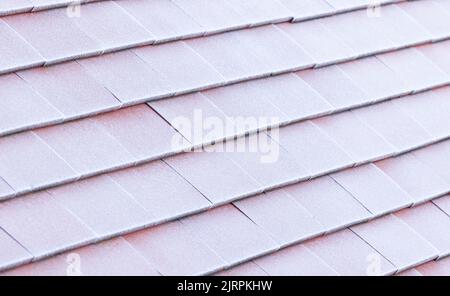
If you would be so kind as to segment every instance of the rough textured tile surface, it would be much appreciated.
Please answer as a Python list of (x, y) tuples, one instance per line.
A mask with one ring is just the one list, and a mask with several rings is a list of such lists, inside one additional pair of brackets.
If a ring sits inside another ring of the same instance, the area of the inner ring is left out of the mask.
[(125, 236), (126, 240), (163, 275), (198, 275), (216, 271), (225, 265), (225, 261), (213, 251), (202, 243), (193, 238), (191, 234), (182, 223), (177, 221), (160, 226), (138, 232)]
[(122, 238), (117, 238), (96, 245), (92, 245), (77, 249), (70, 253), (63, 254), (35, 263), (24, 266), (3, 274), (9, 276), (155, 276), (160, 275), (129, 243)]
[(113, 109), (119, 107), (120, 103), (110, 92), (97, 82), (76, 62), (63, 63), (64, 64), (38, 68), (30, 70), (18, 72), (18, 75), (28, 83), (34, 90), (45, 98), (62, 113), (67, 118), (73, 118), (82, 115), (91, 114), (100, 111)]
[(235, 264), (248, 259), (277, 249), (278, 245), (261, 229), (236, 208), (232, 204), (214, 209), (202, 214), (182, 219), (181, 222), (188, 228), (192, 235), (210, 248), (226, 261), (231, 264)]
[(71, 213), (58, 204), (49, 193), (37, 193), (22, 199), (13, 200), (0, 204), (0, 227), (6, 231), (31, 253), (36, 258), (41, 258), (50, 254), (91, 241), (95, 238), (95, 234), (84, 224)]
[(398, 218), (392, 215), (388, 215), (368, 223), (352, 227), (352, 230), (386, 258), (395, 265), (397, 269), (401, 271), (421, 263), (437, 257), (438, 251), (426, 240), (404, 222)]
[(324, 227), (324, 231), (332, 231), (370, 218), (371, 214), (355, 199), (343, 188), (330, 177), (324, 177), (284, 188), (284, 190), (311, 213)]
[(281, 190), (277, 190), (271, 192), (242, 200), (234, 203), (240, 210), (254, 222), (273, 237), (277, 242), (283, 245), (288, 244), (320, 234), (323, 230), (323, 226), (299, 203), (292, 197)]
[(348, 276), (378, 276), (395, 272), (394, 266), (373, 248), (349, 229), (347, 229), (322, 237), (317, 238), (305, 243), (304, 245), (323, 260), (326, 264), (335, 270), (339, 275)]
[(390, 212), (394, 209), (398, 209), (412, 205), (413, 201), (411, 197), (396, 183), (386, 174), (373, 164), (370, 164), (350, 169), (332, 175), (332, 178), (350, 193), (374, 215), (380, 215)]
[(72, 168), (43, 141), (32, 132), (27, 132), (6, 137), (0, 138), (0, 176), (17, 192), (21, 192), (40, 188), (50, 184), (56, 184), (62, 181), (72, 180), (78, 177)]
[(259, 266), (271, 276), (334, 276), (339, 274), (321, 259), (307, 248), (301, 245), (296, 245), (267, 256), (255, 260), (255, 263)]
[(28, 127), (38, 124), (51, 122), (55, 122), (62, 119), (63, 115), (45, 99), (38, 94), (19, 77), (15, 74), (0, 76), (0, 95), (2, 99), (0, 101), (0, 115), (1, 119), (0, 128), (0, 132), (10, 132), (21, 128)]

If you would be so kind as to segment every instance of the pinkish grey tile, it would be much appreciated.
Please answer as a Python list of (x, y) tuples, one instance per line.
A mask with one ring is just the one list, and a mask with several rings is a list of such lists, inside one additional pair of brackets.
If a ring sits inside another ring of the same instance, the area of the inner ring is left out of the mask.
[(62, 120), (63, 116), (59, 111), (44, 98), (38, 94), (24, 81), (20, 77), (15, 74), (8, 74), (0, 77), (0, 95), (2, 99), (0, 101), (0, 116), (2, 119), (0, 125), (0, 133), (10, 133), (28, 127), (32, 128), (45, 123), (54, 123)]
[(127, 192), (144, 208), (155, 217), (155, 220), (162, 221), (184, 215), (194, 213), (209, 208), (211, 204), (204, 196), (175, 171), (162, 161), (158, 160), (144, 165), (116, 172), (108, 175)]
[(229, 264), (237, 264), (278, 249), (279, 245), (264, 231), (241, 212), (231, 204), (210, 210), (204, 213), (181, 219), (181, 223), (187, 227), (192, 236), (209, 247)]
[(310, 238), (313, 236), (324, 233), (324, 227), (315, 219), (313, 215), (309, 212), (291, 196), (287, 194), (282, 190), (276, 190), (267, 193), (235, 202), (234, 205), (238, 208), (255, 223), (274, 238), (280, 245), (287, 245)]
[(166, 78), (160, 76), (161, 74), (152, 69), (135, 54), (131, 51), (123, 51), (98, 57), (87, 59), (77, 61), (86, 69), (88, 73), (110, 91), (123, 103), (135, 103), (173, 94), (171, 91)]
[(0, 20), (0, 54), (2, 58), (0, 60), (0, 73), (15, 71), (27, 67), (43, 65), (44, 63), (44, 58), (27, 42), (3, 20)]
[(338, 274), (334, 269), (307, 248), (300, 244), (279, 251), (253, 261), (271, 276), (337, 276)]
[(135, 199), (110, 177), (104, 175), (92, 178), (67, 185), (48, 190), (56, 202), (76, 216), (99, 236), (103, 238), (115, 236), (133, 229), (140, 228), (153, 222), (156, 219), (140, 205)]
[(107, 89), (102, 86), (88, 74), (86, 70), (76, 62), (71, 62), (47, 67), (41, 67), (16, 73), (31, 86), (34, 90), (45, 98), (62, 113), (64, 114), (65, 118), (73, 118), (102, 111), (114, 109), (119, 107), (120, 103)]
[(148, 64), (151, 68), (170, 81), (169, 83), (172, 90), (177, 93), (201, 89), (219, 85), (225, 82), (225, 78), (221, 75), (197, 53), (182, 41), (177, 41), (172, 43), (143, 47), (133, 50), (137, 55)]
[[(414, 48), (411, 48), (384, 54), (376, 56), (390, 68), (405, 82), (409, 89), (415, 91), (419, 91), (442, 85), (448, 83), (450, 79), (449, 75), (444, 72), (434, 63), (422, 53), (418, 50)], [(410, 62), (414, 60), (414, 64)]]
[(220, 272), (215, 275), (219, 276), (267, 276), (268, 274), (260, 267), (255, 263), (253, 261), (249, 261), (249, 262), (244, 263), (226, 270)]
[(427, 44), (416, 48), (419, 50), (419, 51), (436, 64), (444, 71), (450, 76), (450, 58), (448, 54), (450, 47), (450, 41), (442, 41), (442, 42)]
[(117, 140), (97, 123), (90, 118), (36, 130), (35, 133), (68, 163), (73, 167), (75, 171), (83, 176), (88, 176), (124, 166), (131, 165), (136, 162), (136, 158)]
[(318, 127), (310, 121), (308, 121), (280, 128), (278, 138), (274, 139), (279, 142), (301, 166), (305, 167), (312, 176), (323, 174), (335, 170), (353, 166), (355, 162), (351, 158), (340, 146)]
[(219, 204), (261, 192), (262, 185), (258, 182), (245, 171), (223, 153), (211, 151), (197, 151), (195, 152), (187, 153), (165, 159), (165, 162), (182, 176), (214, 204)]
[(293, 197), (296, 201), (312, 214), (314, 218), (320, 222), (324, 226), (322, 231), (327, 232), (336, 230), (352, 224), (367, 220), (372, 216), (370, 212), (361, 205), (356, 199), (329, 176), (325, 176), (320, 178), (290, 186), (283, 189), (287, 194)]
[(226, 263), (219, 255), (204, 244), (193, 238), (187, 227), (180, 222), (176, 221), (124, 236), (124, 238), (148, 261), (163, 275), (173, 276), (174, 275), (198, 275), (215, 272), (224, 267)]
[(312, 121), (315, 124), (331, 138), (339, 144), (352, 158), (357, 163), (362, 163), (386, 157), (394, 154), (395, 148), (375, 131), (362, 121), (351, 111), (337, 114), (316, 119)]
[(392, 178), (403, 189), (412, 197), (415, 203), (420, 203), (431, 199), (446, 193), (449, 189), (449, 183), (444, 180), (440, 175), (427, 164), (422, 161), (413, 154), (406, 154), (401, 156), (385, 160), (375, 163), (377, 167)]
[(21, 245), (12, 237), (2, 229), (0, 227), (0, 270), (3, 269), (10, 268), (14, 266), (23, 264), (28, 262), (32, 260), (32, 255)]
[(86, 246), (51, 258), (36, 262), (5, 272), (3, 275), (8, 276), (154, 276), (161, 275), (145, 259), (126, 241), (121, 237), (99, 243), (100, 244)]
[(447, 183), (450, 183), (450, 160), (448, 156), (450, 152), (450, 141), (445, 141), (438, 144), (432, 145), (422, 149), (413, 152), (414, 155), (421, 161), (433, 169), (433, 171), (437, 173), (447, 181)]
[(450, 195), (446, 195), (442, 197), (434, 200), (432, 202), (437, 206), (444, 212), (448, 215), (450, 216)]
[(52, 63), (59, 62), (90, 55), (98, 54), (102, 51), (100, 44), (93, 40), (78, 27), (66, 14), (66, 9), (55, 9), (32, 14), (22, 14), (5, 17), (4, 20), (26, 40), (45, 58), (45, 63)]
[(303, 245), (324, 261), (329, 266), (335, 270), (339, 275), (346, 276), (380, 276), (394, 273), (396, 269), (392, 264), (366, 242), (348, 229), (344, 230), (308, 241)]
[(249, 21), (251, 26), (287, 21), (292, 18), (291, 12), (283, 5), (279, 1), (267, 0), (249, 0), (245, 1), (235, 0), (226, 0), (227, 3), (236, 11), (247, 21)]
[(152, 43), (155, 37), (148, 31), (129, 14), (113, 1), (102, 1), (84, 5), (81, 9), (79, 17), (73, 17), (72, 20), (80, 29), (102, 46), (102, 50), (109, 51), (127, 48)]
[(194, 21), (192, 17), (171, 1), (163, 0), (153, 1), (155, 0), (116, 0), (115, 3), (119, 5), (129, 13), (156, 38), (156, 42), (172, 40), (187, 37), (198, 36), (204, 33), (204, 28)]
[(423, 265), (416, 267), (417, 271), (421, 274), (425, 276), (450, 276), (450, 258), (446, 258), (436, 261), (432, 261)]
[(175, 137), (176, 131), (155, 112), (148, 106), (144, 104), (104, 114), (93, 118), (93, 120), (101, 126), (111, 135), (137, 159), (141, 161), (163, 156), (169, 153), (173, 152), (172, 138)]
[(54, 185), (59, 183), (76, 179), (79, 175), (53, 150), (48, 145), (32, 132), (26, 132), (0, 138), (0, 175), (16, 192), (20, 193), (41, 188), (50, 185)]
[(15, 191), (14, 190), (4, 179), (0, 177), (0, 200), (12, 197), (15, 195)]
[(373, 214), (377, 216), (391, 212), (397, 209), (408, 207), (413, 204), (412, 198), (396, 183), (386, 174), (373, 164), (369, 164), (362, 166), (353, 168), (331, 175), (331, 177), (335, 180)]
[(57, 203), (52, 196), (45, 192), (41, 192), (27, 196), (23, 198), (11, 200), (0, 204), (0, 227), (6, 231), (13, 237), (33, 255), (34, 259), (41, 259), (57, 252), (61, 252), (93, 241), (96, 236), (92, 231), (75, 216)]
[(0, 4), (0, 15), (7, 15), (22, 12), (27, 12), (31, 11), (33, 7), (33, 3), (29, 0), (3, 0)]
[(438, 251), (426, 240), (404, 222), (400, 219), (393, 215), (388, 215), (366, 223), (358, 225), (351, 228), (354, 232), (375, 249), (384, 257), (395, 265), (399, 272), (410, 268), (438, 257)]
[[(292, 38), (313, 57), (314, 60), (317, 65), (322, 66), (354, 58), (356, 56), (356, 52), (348, 46), (345, 42), (330, 31), (327, 27), (323, 25), (323, 19), (312, 20), (312, 21), (303, 22), (296, 24), (288, 23), (277, 25), (280, 29), (288, 34)], [(299, 2), (296, 3), (301, 3), (305, 1)]]
[(174, 3), (189, 15), (191, 16), (196, 23), (200, 24), (207, 33), (213, 33), (225, 31), (245, 27), (250, 23), (230, 5), (225, 1), (194, 0), (173, 0)]
[(376, 57), (368, 57), (370, 58), (365, 58), (339, 65), (339, 68), (344, 71), (345, 74), (349, 76), (356, 85), (366, 93), (371, 101), (378, 101), (407, 94), (412, 91), (407, 86), (395, 72), (389, 68)]
[(337, 66), (331, 66), (323, 68), (297, 72), (297, 74), (315, 90), (330, 104), (336, 109), (346, 109), (368, 103), (370, 102), (370, 97), (359, 87), (355, 83), (350, 77)]
[(295, 0), (279, 0), (282, 4), (288, 8), (292, 12), (294, 19), (294, 21), (298, 21), (308, 19), (314, 17), (323, 16), (327, 15), (332, 14), (334, 10), (332, 6), (328, 4), (327, 0), (305, 0), (301, 1)]
[(403, 152), (408, 151), (429, 143), (433, 140), (433, 136), (419, 123), (408, 115), (402, 108), (393, 101), (386, 102), (359, 109), (353, 111), (359, 118), (378, 133), (395, 147), (397, 152)]
[(403, 210), (394, 214), (394, 215), (402, 220), (418, 233), (432, 245), (439, 251), (439, 257), (444, 257), (450, 255), (450, 234), (447, 229), (450, 229), (450, 218), (447, 214), (434, 204), (431, 201), (422, 205), (408, 209)]

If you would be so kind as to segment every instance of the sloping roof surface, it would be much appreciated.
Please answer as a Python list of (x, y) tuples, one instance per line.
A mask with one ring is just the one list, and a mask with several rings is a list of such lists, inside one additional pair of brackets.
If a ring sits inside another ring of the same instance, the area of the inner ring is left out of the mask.
[[(450, 172), (450, 4), (448, 0), (389, 1), (351, 0), (131, 0), (97, 1), (37, 0), (1, 0), (0, 13), (0, 274), (5, 275), (324, 275), (450, 275)], [(220, 123), (228, 127), (214, 133), (202, 126), (199, 132), (181, 128), (179, 120), (195, 125)], [(253, 140), (270, 146), (252, 151), (245, 150)], [(263, 161), (268, 155), (276, 150), (276, 161)], [(266, 120), (232, 121), (237, 118)]]

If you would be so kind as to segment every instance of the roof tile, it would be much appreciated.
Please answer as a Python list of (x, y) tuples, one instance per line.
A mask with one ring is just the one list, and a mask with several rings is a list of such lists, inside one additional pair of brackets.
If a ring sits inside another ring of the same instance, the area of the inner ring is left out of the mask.
[[(76, 249), (69, 253), (65, 253), (45, 260), (30, 264), (21, 267), (4, 273), (4, 275), (11, 276), (73, 276), (77, 275), (88, 276), (155, 276), (159, 274), (143, 257), (122, 238), (120, 237), (94, 245), (90, 245), (82, 248)], [(77, 270), (77, 260), (80, 260), (79, 270)]]
[(195, 216), (184, 218), (180, 221), (189, 229), (193, 236), (209, 247), (223, 258), (230, 264), (236, 264), (248, 260), (253, 257), (278, 249), (279, 245), (274, 242), (266, 233), (250, 220), (245, 215), (232, 205), (226, 205)]
[(182, 215), (196, 212), (200, 210), (209, 208), (210, 202), (190, 184), (165, 163), (159, 160), (144, 165), (112, 173), (109, 176), (134, 198), (139, 204), (154, 216), (156, 221), (163, 221), (170, 218), (178, 217)]
[(194, 0), (171, 0), (188, 14), (209, 33), (213, 33), (240, 28), (247, 26), (250, 23), (245, 19), (225, 1)]
[(226, 0), (226, 2), (246, 20), (249, 21), (252, 26), (271, 23), (285, 21), (290, 20), (292, 16), (290, 11), (283, 5), (279, 1), (275, 0), (249, 0), (245, 1), (235, 0)]
[(363, 122), (351, 111), (346, 112), (313, 120), (313, 123), (319, 127), (341, 146), (352, 158), (356, 163), (363, 163), (370, 160), (379, 159), (391, 155), (395, 152), (395, 148), (377, 133)]
[(57, 184), (62, 181), (75, 180), (78, 176), (68, 164), (62, 159), (43, 141), (32, 132), (27, 132), (6, 137), (0, 138), (0, 176), (17, 192), (23, 192), (31, 190), (35, 190), (50, 184)]
[[(448, 74), (444, 73), (441, 69), (417, 49), (413, 48), (402, 50), (389, 53), (377, 56), (379, 59), (399, 75), (404, 81), (410, 90), (419, 91), (442, 85), (448, 83), (450, 79)], [(414, 64), (410, 62), (414, 60)]]
[(441, 258), (450, 254), (450, 234), (447, 229), (450, 229), (450, 217), (431, 202), (410, 209), (406, 209), (396, 213), (395, 216), (401, 219), (430, 243), (439, 251), (439, 255)]
[(0, 133), (7, 133), (19, 130), (26, 127), (32, 127), (40, 124), (57, 122), (63, 118), (62, 114), (44, 98), (40, 96), (19, 77), (15, 74), (13, 74), (0, 76), (0, 95), (2, 99), (0, 101), (0, 115), (1, 119), (0, 128)]
[(446, 195), (446, 196), (433, 200), (432, 202), (437, 206), (445, 213), (450, 216), (450, 195)]
[(416, 157), (421, 161), (426, 164), (447, 181), (447, 183), (450, 183), (450, 160), (447, 156), (449, 155), (450, 151), (450, 141), (446, 141), (441, 143), (426, 147), (426, 148), (419, 150), (413, 152)]
[(372, 213), (375, 215), (381, 215), (391, 212), (395, 209), (403, 208), (412, 205), (413, 201), (411, 197), (396, 183), (386, 174), (373, 164), (369, 164), (363, 166), (352, 168), (332, 175), (332, 178), (351, 194)]
[(32, 257), (27, 250), (22, 247), (18, 242), (2, 229), (0, 227), (0, 269), (7, 268), (21, 264), (27, 263), (27, 262), (31, 261)]
[(324, 0), (305, 0), (301, 1), (295, 0), (280, 0), (281, 3), (291, 10), (294, 15), (294, 21), (298, 21), (307, 19), (313, 17), (322, 16), (327, 15), (333, 13), (334, 9)]
[(224, 266), (225, 262), (213, 251), (202, 243), (194, 239), (191, 234), (181, 222), (177, 221), (127, 235), (124, 238), (138, 251), (163, 275), (198, 275), (216, 271)]
[(417, 47), (417, 49), (436, 64), (450, 76), (450, 57), (448, 53), (450, 49), (450, 41), (444, 41), (442, 42), (429, 44)]
[(284, 190), (311, 213), (321, 224), (325, 226), (324, 230), (330, 232), (358, 222), (364, 221), (370, 218), (371, 214), (355, 199), (343, 188), (330, 177), (326, 176), (320, 178), (287, 187)]
[(44, 67), (18, 72), (18, 75), (23, 79), (37, 92), (44, 97), (64, 115), (66, 119), (94, 113), (105, 110), (111, 110), (120, 106), (119, 101), (108, 91), (91, 77), (87, 73), (77, 62), (71, 62), (49, 67)]
[[(342, 14), (324, 19), (324, 23), (328, 29), (341, 38), (360, 56), (370, 55), (382, 51), (393, 49), (396, 47), (395, 43), (385, 34), (385, 30), (372, 24), (365, 10), (363, 11), (358, 11), (347, 14)], [(353, 25), (358, 22), (358, 26)], [(371, 36), (371, 39), (366, 37)]]
[(219, 123), (224, 124), (228, 127), (233, 124), (206, 96), (201, 93), (194, 93), (169, 99), (150, 102), (149, 105), (162, 117), (178, 131), (184, 137), (180, 137), (177, 144), (182, 148), (186, 145), (193, 144), (199, 144), (208, 143), (228, 137), (234, 136), (235, 130), (224, 129), (218, 126), (215, 130), (203, 129), (205, 122), (214, 126)]
[(115, 112), (111, 112), (92, 119), (101, 126), (135, 157), (139, 160), (146, 160), (163, 156), (173, 151), (172, 139), (176, 134), (175, 130), (147, 105), (140, 105), (131, 107)]
[(447, 138), (450, 134), (450, 101), (448, 97), (450, 94), (450, 87), (437, 91), (429, 91), (406, 97), (396, 100), (395, 103), (400, 105), (400, 108), (419, 123), (433, 136), (438, 139)]
[(123, 51), (99, 57), (85, 59), (78, 61), (87, 71), (91, 75), (118, 98), (122, 103), (135, 103), (139, 101), (146, 101), (150, 99), (172, 94), (165, 78), (159, 73), (152, 69), (135, 54), (131, 51)]
[(376, 165), (388, 175), (404, 189), (413, 199), (417, 204), (434, 198), (447, 192), (449, 188), (449, 184), (430, 167), (412, 154), (407, 154), (398, 157), (385, 160), (376, 163)]
[(29, 44), (7, 24), (2, 20), (0, 20), (0, 54), (2, 58), (0, 60), (0, 73), (15, 71), (26, 67), (44, 65), (44, 58)]
[(281, 190), (278, 190), (238, 201), (234, 203), (243, 213), (270, 235), (281, 245), (288, 245), (323, 233), (323, 226), (300, 204), (292, 197)]
[(395, 267), (367, 243), (348, 229), (344, 230), (308, 241), (304, 245), (323, 260), (328, 265), (336, 271), (339, 275), (350, 276), (363, 276), (372, 275), (370, 276), (391, 274), (395, 272)]
[(416, 121), (412, 118), (398, 105), (393, 101), (389, 101), (383, 103), (363, 108), (353, 111), (364, 122), (377, 132), (397, 149), (397, 152), (404, 152), (418, 147), (428, 143), (433, 140), (433, 136), (429, 133)]
[[(323, 19), (314, 20), (295, 24), (286, 23), (277, 25), (277, 27), (284, 31), (309, 53), (314, 59), (315, 63), (321, 66), (345, 60), (354, 58), (356, 55), (355, 51), (349, 47), (346, 43), (330, 31), (327, 27), (323, 25)], [(306, 1), (297, 1), (298, 4)], [(312, 1), (315, 2), (319, 2), (316, 0)]]
[(99, 176), (64, 186), (49, 190), (55, 200), (62, 206), (75, 215), (85, 224), (101, 237), (107, 237), (138, 228), (150, 223), (155, 220), (137, 201), (108, 176)]
[(32, 10), (33, 6), (32, 2), (29, 1), (31, 0), (2, 0), (0, 4), (0, 15), (8, 15), (13, 13), (24, 12), (28, 12)]
[(45, 192), (41, 192), (26, 197), (5, 202), (0, 204), (0, 226), (13, 237), (33, 255), (35, 259), (40, 259), (53, 253), (62, 251), (66, 249), (76, 247), (85, 243), (92, 242), (95, 238), (95, 234), (72, 214), (57, 203), (52, 196)]
[(222, 276), (267, 276), (268, 274), (260, 267), (252, 261), (251, 261), (244, 263), (229, 269), (220, 272), (215, 275)]
[(92, 119), (84, 119), (78, 121), (66, 123), (61, 125), (36, 130), (35, 133), (42, 139), (80, 174), (83, 176), (88, 176), (115, 168), (119, 168), (125, 165), (133, 164), (136, 160), (122, 145), (98, 124)]
[(399, 4), (399, 6), (416, 20), (428, 30), (432, 35), (434, 40), (450, 37), (448, 29), (450, 25), (450, 12), (447, 12), (439, 5), (434, 1), (413, 1), (406, 4)]
[(422, 275), (427, 276), (450, 276), (450, 258), (446, 258), (441, 260), (436, 261), (432, 261), (416, 268)]
[(370, 101), (370, 99), (366, 93), (356, 85), (354, 81), (348, 76), (337, 66), (331, 66), (322, 68), (298, 72), (297, 74), (305, 81), (309, 84), (325, 99), (334, 107), (338, 109), (346, 109), (353, 106), (364, 104)]
[(93, 3), (83, 6), (79, 17), (73, 17), (72, 20), (89, 36), (101, 44), (103, 50), (109, 51), (137, 46), (151, 43), (154, 38), (149, 31), (145, 30), (134, 18), (113, 1), (100, 1), (102, 2)]
[[(275, 139), (296, 159), (298, 163), (306, 168), (313, 176), (326, 173), (337, 169), (346, 167), (353, 166), (354, 162), (349, 155), (342, 150), (329, 136), (318, 127), (310, 121), (283, 127), (279, 131), (279, 138)], [(298, 135), (302, 135), (300, 138)]]
[(236, 164), (227, 157), (225, 153), (215, 152), (204, 152), (195, 152), (183, 154), (165, 159), (165, 162), (181, 175), (204, 195), (214, 204), (218, 204), (231, 201), (231, 200), (261, 192), (261, 185)]
[(201, 89), (208, 87), (216, 86), (224, 83), (225, 78), (214, 69), (199, 55), (182, 41), (175, 42), (162, 45), (157, 45), (138, 48), (133, 51), (153, 69), (168, 79), (172, 90), (177, 93)]
[(171, 1), (163, 0), (164, 1), (144, 0), (116, 0), (115, 3), (119, 5), (134, 17), (143, 26), (156, 37), (157, 42), (173, 40), (184, 37), (188, 37), (202, 35), (205, 30), (188, 15), (184, 11)]
[(375, 220), (368, 223), (362, 224), (352, 227), (352, 230), (397, 267), (398, 271), (402, 271), (419, 264), (438, 257), (438, 251), (426, 240), (404, 222), (395, 216), (391, 214)]
[(11, 197), (15, 195), (15, 191), (14, 190), (5, 180), (0, 177), (0, 200), (2, 199)]
[(255, 260), (255, 263), (260, 266), (271, 276), (333, 276), (338, 275), (337, 272), (328, 265), (320, 258), (303, 245), (296, 245), (267, 256)]
[(101, 52), (100, 44), (93, 40), (78, 27), (66, 13), (66, 9), (56, 9), (30, 14), (22, 14), (5, 17), (4, 20), (37, 50), (45, 59), (47, 63), (55, 63), (89, 55), (98, 54)]
[(375, 57), (368, 57), (370, 58), (365, 58), (339, 65), (339, 68), (347, 75), (351, 78), (354, 83), (368, 95), (368, 99), (372, 101), (378, 101), (407, 94), (411, 91), (396, 73)]

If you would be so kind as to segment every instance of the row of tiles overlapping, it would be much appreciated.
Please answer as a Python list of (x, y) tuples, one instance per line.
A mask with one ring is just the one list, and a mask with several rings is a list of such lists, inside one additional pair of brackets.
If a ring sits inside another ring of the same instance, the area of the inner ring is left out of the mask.
[[(301, 181), (371, 161), (385, 158), (448, 138), (450, 125), (440, 125), (440, 118), (447, 118), (450, 111), (448, 96), (449, 87), (445, 87), (351, 111), (282, 127), (275, 138), (272, 130), (216, 145), (212, 152), (197, 152), (185, 153), (112, 173), (91, 178), (1, 203), (0, 226), (28, 249), (36, 260), (78, 245), (170, 220), (266, 191), (273, 188)], [(420, 203), (448, 192), (450, 185), (448, 163), (448, 141), (425, 148), (423, 153), (417, 152), (378, 162), (377, 166), (409, 194), (414, 203)], [(16, 150), (25, 148), (32, 152), (28, 155), (16, 155), (13, 159), (10, 153), (2, 154), (2, 163), (8, 161), (15, 168), (3, 171), (15, 175), (20, 173), (27, 174), (21, 181), (34, 181), (44, 175), (62, 176), (69, 166), (55, 160), (51, 150), (36, 133), (31, 136), (37, 144), (19, 142), (19, 136), (8, 136)], [(79, 166), (117, 163), (119, 147), (108, 142), (96, 129), (90, 139), (78, 139), (74, 133), (82, 128), (75, 128), (69, 131), (71, 136), (58, 143), (65, 145), (52, 148), (61, 151), (62, 146), (72, 151), (63, 155), (76, 155), (72, 163)], [(367, 207), (373, 214), (380, 215), (407, 204), (390, 204), (388, 200), (377, 204), (386, 193), (377, 197), (367, 195)], [(247, 151), (235, 147), (232, 151), (225, 149), (229, 143), (243, 148), (256, 139), (256, 143), (266, 143), (270, 150)], [(340, 200), (333, 204), (327, 195), (327, 202), (344, 214), (352, 214), (349, 210), (339, 208)], [(439, 110), (439, 116), (429, 116), (426, 106), (432, 106), (432, 110)], [(74, 227), (65, 237), (59, 226), (70, 229), (63, 221)], [(402, 106), (414, 106), (410, 114), (402, 110)], [(262, 162), (266, 156), (276, 157), (274, 162)], [(77, 147), (71, 150), (74, 143), (85, 143), (86, 148)], [(146, 138), (127, 133), (131, 138), (141, 140)], [(25, 166), (25, 162), (35, 162), (35, 167)], [(41, 231), (42, 235), (37, 238), (31, 234)], [(2, 192), (9, 192), (2, 182)], [(19, 170), (20, 161), (25, 168)], [(39, 217), (45, 211), (45, 216)]]
[[(174, 1), (175, 7), (181, 10), (191, 17), (199, 16), (200, 12), (190, 11), (194, 8), (199, 9), (205, 9), (204, 3), (210, 5), (207, 13), (215, 12), (217, 17), (217, 11), (219, 8), (239, 14), (241, 11), (240, 18), (249, 17), (247, 10), (252, 9), (256, 9), (260, 11), (253, 11), (252, 19), (261, 18), (273, 17), (275, 13), (282, 14), (286, 18), (291, 18), (297, 20), (302, 20), (306, 18), (329, 15), (333, 14), (367, 7), (378, 4), (380, 5), (393, 2), (399, 2), (405, 0), (382, 0), (374, 2), (370, 0), (281, 0), (259, 1), (258, 6), (255, 1), (249, 1), (245, 4), (234, 1), (225, 1), (213, 4), (200, 1), (191, 0), (191, 5), (185, 3), (189, 1)], [(3, 0), (0, 4), (0, 16), (8, 15), (52, 9), (63, 7), (71, 7), (97, 1), (107, 1), (105, 0)], [(153, 2), (151, 8), (154, 9), (159, 8), (160, 0), (146, 1)], [(128, 2), (144, 2), (144, 0), (128, 0)], [(270, 8), (276, 8), (276, 11), (269, 14)], [(175, 5), (179, 2), (179, 8)], [(117, 0), (114, 2), (125, 2)], [(167, 16), (173, 16), (171, 13)], [(185, 10), (183, 8), (188, 5)], [(146, 3), (145, 5), (151, 5)]]
[[(68, 266), (67, 256), (78, 256), (86, 274), (209, 274), (244, 263), (228, 273), (253, 273), (257, 267), (270, 274), (317, 274), (364, 275), (368, 272), (391, 274), (405, 270), (430, 260), (447, 256), (450, 252), (450, 237), (448, 231), (450, 220), (450, 195), (450, 164), (446, 158), (450, 150), (450, 141), (444, 141), (409, 153), (280, 188), (169, 222), (139, 230), (154, 223), (156, 209), (175, 212), (170, 207), (190, 207), (199, 210), (211, 206), (204, 194), (197, 191), (168, 168), (172, 161), (160, 162), (141, 168), (139, 181), (127, 174), (119, 173), (97, 178), (92, 183), (83, 183), (3, 203), (0, 207), (0, 224), (2, 231), (1, 257), (3, 268), (19, 265), (67, 250), (61, 255), (13, 270), (11, 274), (66, 274)], [(74, 248), (98, 241), (100, 236), (113, 239), (78, 249)], [(155, 199), (164, 190), (164, 198)], [(153, 186), (156, 178), (159, 186)]]
[[(409, 1), (405, 3), (383, 6), (381, 17), (368, 17), (365, 10), (299, 23), (288, 23), (235, 31), (212, 36), (143, 47), (53, 66), (20, 71), (0, 77), (1, 90), (5, 97), (1, 102), (0, 115), (3, 119), (0, 128), (0, 136), (33, 128), (45, 126), (116, 109), (125, 106), (163, 98), (194, 91), (305, 68), (350, 60), (364, 56), (449, 37), (450, 13), (440, 8), (438, 3), (424, 6), (436, 10), (436, 14), (431, 20), (423, 19), (419, 13), (424, 1)], [(445, 46), (439, 49), (429, 51), (429, 58), (438, 60), (447, 70), (449, 64)], [(65, 45), (71, 48), (84, 44), (75, 38), (71, 42), (57, 41), (56, 37), (47, 37), (47, 47), (52, 50), (56, 49), (55, 45)], [(389, 66), (402, 69), (408, 64), (408, 56), (386, 57)], [(23, 45), (13, 46), (16, 42), (5, 42), (5, 49), (23, 58), (31, 57), (24, 50)], [(37, 28), (44, 33), (50, 30), (39, 25), (25, 24), (32, 21), (24, 14), (25, 21), (20, 23), (27, 30)], [(5, 52), (0, 62), (10, 63), (15, 67), (22, 63)], [(62, 34), (72, 39), (74, 34), (66, 34), (66, 26), (56, 26), (51, 22), (52, 28), (61, 28)], [(4, 22), (3, 28), (13, 34), (17, 34)], [(359, 25), (356, 31), (353, 23), (356, 19)], [(78, 57), (86, 54), (77, 52)], [(95, 5), (105, 5), (104, 1)], [(30, 109), (34, 110), (31, 117)]]
[[(450, 70), (447, 66), (449, 42), (445, 41), (417, 48), (411, 48), (373, 57), (368, 57), (348, 63), (271, 77), (149, 103), (150, 107), (144, 104), (49, 127), (37, 129), (0, 138), (0, 200), (33, 191), (50, 187), (177, 154), (185, 150), (279, 124), (285, 125), (301, 120), (316, 118), (312, 123), (308, 121), (301, 124), (282, 129), (282, 137), (294, 139), (294, 132), (304, 133), (310, 141), (316, 138), (316, 143), (327, 141), (326, 137), (334, 138), (349, 157), (348, 165), (355, 164), (395, 154), (440, 140), (449, 136), (449, 87), (435, 88), (450, 81)], [(227, 128), (217, 134), (202, 129), (199, 136), (193, 136), (193, 130), (179, 129), (174, 123), (179, 118), (185, 118), (195, 124), (199, 115), (200, 119), (213, 117), (230, 123), (231, 129)], [(335, 164), (324, 163), (320, 166), (315, 162), (317, 151), (300, 151), (292, 149), (297, 143), (290, 141), (281, 144), (307, 159), (299, 159), (307, 170), (302, 176), (314, 176), (335, 169)], [(349, 133), (373, 143), (364, 149), (346, 138)], [(243, 117), (262, 119), (243, 125), (229, 119)], [(12, 77), (6, 88), (24, 84), (21, 79)], [(36, 114), (36, 109), (28, 110), (26, 104), (20, 108)], [(433, 63), (426, 55), (434, 56), (439, 53)], [(424, 88), (429, 91), (410, 94)], [(420, 67), (420, 71), (411, 71), (412, 67)], [(356, 107), (361, 107), (350, 112), (344, 111)], [(382, 140), (375, 145), (375, 137)], [(382, 101), (393, 97), (397, 97), (393, 100)], [(184, 141), (173, 141), (180, 138)]]

